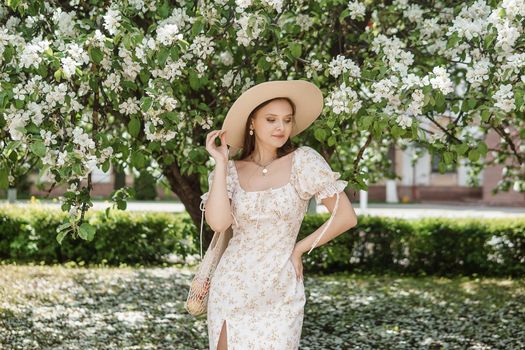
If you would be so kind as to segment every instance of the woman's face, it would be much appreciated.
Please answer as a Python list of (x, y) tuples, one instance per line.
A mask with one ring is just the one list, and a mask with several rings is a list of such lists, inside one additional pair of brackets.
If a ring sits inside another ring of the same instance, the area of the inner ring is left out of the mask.
[(258, 142), (278, 148), (284, 145), (290, 136), (293, 128), (293, 111), (291, 105), (285, 100), (274, 100), (259, 110), (257, 112), (253, 121), (254, 135)]

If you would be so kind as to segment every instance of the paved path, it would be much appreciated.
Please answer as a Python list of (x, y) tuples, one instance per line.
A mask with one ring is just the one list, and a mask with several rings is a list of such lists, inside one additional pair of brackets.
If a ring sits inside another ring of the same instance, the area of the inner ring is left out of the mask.
[[(525, 208), (521, 207), (503, 207), (483, 206), (465, 203), (451, 204), (401, 204), (371, 203), (366, 210), (361, 210), (358, 203), (353, 203), (355, 210), (358, 215), (368, 215), (377, 216), (398, 217), (410, 219), (415, 219), (425, 217), (481, 217), (488, 218), (511, 217), (520, 217), (525, 218)], [(184, 211), (185, 207), (180, 202), (160, 201), (145, 201), (141, 202), (128, 202), (127, 210), (134, 211), (155, 211), (178, 212)], [(112, 204), (110, 202), (94, 201), (94, 206), (92, 209), (99, 210), (103, 210)], [(59, 209), (60, 205), (56, 202), (48, 201), (39, 201), (39, 203), (33, 205), (53, 207)], [(26, 200), (21, 200), (16, 203), (22, 206), (31, 205), (30, 201)], [(316, 207), (318, 212), (328, 212), (324, 205), (320, 205)], [(0, 200), (0, 207), (7, 204), (7, 200)]]

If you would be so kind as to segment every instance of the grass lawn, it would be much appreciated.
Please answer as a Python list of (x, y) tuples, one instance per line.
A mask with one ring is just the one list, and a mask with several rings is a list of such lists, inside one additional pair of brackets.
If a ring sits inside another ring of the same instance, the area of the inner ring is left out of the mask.
[[(206, 318), (197, 319), (185, 312), (183, 308), (192, 271), (185, 268), (110, 268), (106, 267), (92, 268), (57, 266), (30, 266), (0, 265), (0, 349), (83, 349), (208, 349)], [(460, 278), (377, 276), (341, 274), (326, 276), (305, 275), (307, 301), (300, 349), (525, 349), (525, 279)]]

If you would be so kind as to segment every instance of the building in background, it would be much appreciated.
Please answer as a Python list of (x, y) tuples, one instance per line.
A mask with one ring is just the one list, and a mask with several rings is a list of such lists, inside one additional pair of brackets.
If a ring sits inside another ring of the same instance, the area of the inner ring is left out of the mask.
[[(400, 203), (407, 202), (426, 202), (471, 203), (486, 205), (515, 206), (525, 206), (525, 193), (520, 193), (512, 190), (493, 195), (491, 191), (501, 178), (503, 165), (491, 166), (481, 171), (478, 177), (478, 186), (472, 186), (467, 181), (469, 169), (462, 160), (458, 166), (450, 168), (442, 175), (438, 169), (439, 156), (431, 156), (427, 151), (422, 151), (422, 155), (413, 166), (412, 161), (416, 148), (408, 147), (404, 150), (393, 147), (390, 157), (393, 162), (395, 171), (399, 178), (395, 182), (397, 194)], [(113, 191), (124, 186), (133, 186), (134, 178), (133, 174), (115, 174), (111, 168), (106, 174), (97, 168), (92, 177), (93, 187), (92, 198), (108, 198)], [(386, 180), (381, 182), (369, 185), (368, 201), (386, 202)], [(167, 188), (157, 185), (157, 199), (174, 199), (178, 198)], [(485, 140), (490, 149), (498, 146), (499, 136), (494, 132), (490, 132)], [(66, 186), (59, 186), (51, 192), (50, 198), (56, 197), (64, 193)], [(33, 183), (30, 190), (31, 194), (37, 196), (46, 195), (45, 191), (38, 190)], [(347, 190), (352, 202), (359, 202), (358, 191)], [(35, 182), (37, 174), (31, 174), (32, 182)], [(490, 152), (486, 155), (491, 158)]]

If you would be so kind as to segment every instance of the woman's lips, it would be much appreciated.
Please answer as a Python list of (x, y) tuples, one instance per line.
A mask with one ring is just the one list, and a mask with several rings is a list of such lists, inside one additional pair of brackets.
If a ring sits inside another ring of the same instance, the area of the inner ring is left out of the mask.
[(273, 137), (280, 138), (284, 138), (284, 135), (278, 136), (272, 135)]

